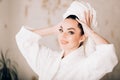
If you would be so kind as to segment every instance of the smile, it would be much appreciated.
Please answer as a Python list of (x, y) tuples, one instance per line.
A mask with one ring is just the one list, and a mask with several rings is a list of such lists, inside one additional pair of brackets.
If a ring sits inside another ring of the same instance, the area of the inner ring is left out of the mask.
[(65, 45), (69, 43), (68, 41), (62, 40), (60, 41), (62, 45)]

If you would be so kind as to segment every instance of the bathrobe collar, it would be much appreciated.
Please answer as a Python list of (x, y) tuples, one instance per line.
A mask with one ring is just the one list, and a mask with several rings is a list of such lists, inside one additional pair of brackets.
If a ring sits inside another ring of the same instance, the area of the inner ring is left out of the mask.
[(73, 60), (74, 62), (74, 59), (85, 57), (84, 46), (82, 46), (80, 47), (75, 50), (71, 52), (65, 57), (62, 59), (63, 53), (64, 55), (64, 49), (62, 52), (61, 56), (60, 56), (62, 60), (62, 62), (69, 63), (69, 61)]

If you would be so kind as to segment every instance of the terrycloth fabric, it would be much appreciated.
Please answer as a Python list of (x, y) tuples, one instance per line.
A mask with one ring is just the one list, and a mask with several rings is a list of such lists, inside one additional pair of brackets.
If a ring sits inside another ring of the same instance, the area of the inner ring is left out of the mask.
[[(93, 15), (92, 23), (91, 24), (92, 29), (93, 28), (97, 26), (96, 15), (96, 10), (95, 12), (94, 8), (92, 8), (90, 4), (86, 2), (80, 1), (73, 1), (72, 3), (65, 13), (64, 12), (63, 19), (64, 19), (70, 15), (76, 15), (79, 19), (80, 20), (84, 21), (85, 23), (85, 16), (84, 12), (86, 11), (90, 11), (90, 15)], [(93, 38), (88, 37), (85, 42), (84, 44), (85, 50), (87, 56), (90, 54), (88, 53), (93, 53), (93, 52), (95, 49), (95, 44), (93, 40), (91, 39)]]
[(91, 27), (96, 27), (97, 26), (96, 15), (96, 10), (95, 12), (94, 8), (92, 8), (90, 4), (86, 2), (75, 1), (73, 2), (72, 3), (65, 13), (64, 14), (63, 16), (64, 20), (67, 16), (71, 15), (75, 15), (81, 20), (85, 21), (85, 17), (84, 12), (86, 11), (90, 11), (90, 15), (94, 15), (93, 16)]
[(107, 44), (97, 45), (95, 46), (96, 50), (95, 52), (90, 55), (86, 57), (84, 54), (83, 46), (82, 46), (75, 50), (70, 53), (69, 54), (69, 55), (62, 59), (62, 57), (64, 53), (64, 51), (59, 52), (57, 51), (51, 50), (51, 49), (46, 47), (42, 45), (40, 45), (40, 39), (43, 37), (37, 34), (32, 32), (24, 27), (22, 27), (20, 31), (17, 33), (16, 37), (16, 41), (19, 49), (26, 60), (31, 68), (32, 68), (34, 72), (36, 72), (39, 77), (39, 80), (100, 80), (103, 76), (109, 72), (111, 72), (118, 62), (115, 52), (113, 44)]

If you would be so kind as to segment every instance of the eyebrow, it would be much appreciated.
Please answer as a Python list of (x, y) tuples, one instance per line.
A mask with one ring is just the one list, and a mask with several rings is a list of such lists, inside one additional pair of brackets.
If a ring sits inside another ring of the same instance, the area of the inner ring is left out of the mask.
[[(75, 30), (75, 28), (69, 28), (66, 30)], [(59, 27), (63, 29), (63, 27), (61, 26)]]
[(73, 28), (68, 28), (68, 30), (76, 30)]

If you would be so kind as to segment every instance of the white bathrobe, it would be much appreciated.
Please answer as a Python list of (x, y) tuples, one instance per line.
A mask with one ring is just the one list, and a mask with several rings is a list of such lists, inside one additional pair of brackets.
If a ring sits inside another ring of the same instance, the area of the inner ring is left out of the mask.
[(42, 37), (37, 34), (30, 31), (24, 27), (23, 26), (16, 36), (16, 40), (18, 47), (20, 50), (22, 54), (27, 61), (30, 66), (33, 70), (33, 71), (37, 73), (39, 77), (39, 80), (98, 80), (102, 78), (105, 74), (112, 71), (114, 67), (118, 63), (113, 44), (106, 44), (98, 45), (96, 46), (96, 50), (88, 56), (85, 55), (84, 51), (84, 47), (82, 46), (79, 48), (70, 53), (69, 55), (62, 59), (63, 58), (61, 58), (64, 52), (64, 51), (59, 52), (55, 51), (52, 50), (44, 46), (40, 45), (39, 41)]

